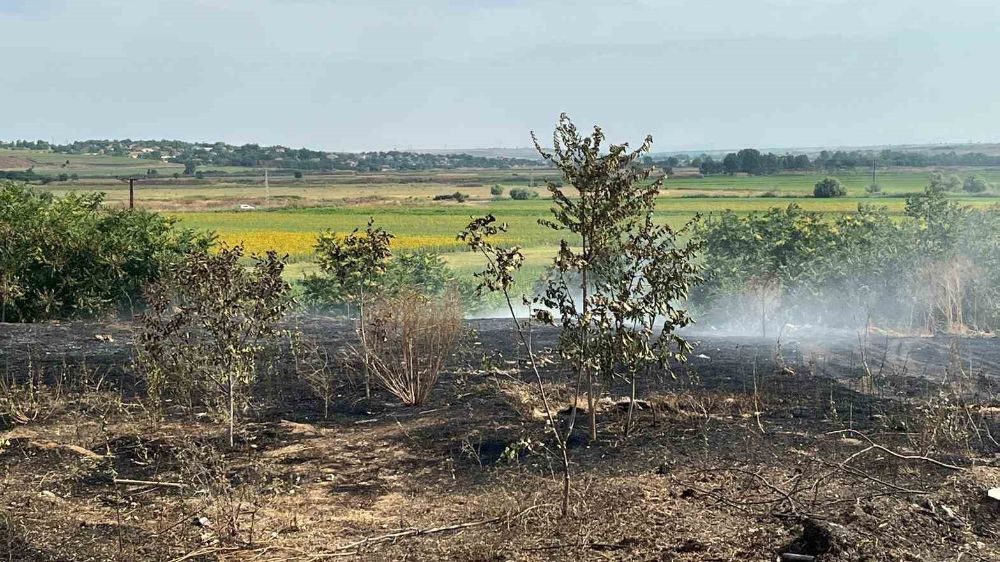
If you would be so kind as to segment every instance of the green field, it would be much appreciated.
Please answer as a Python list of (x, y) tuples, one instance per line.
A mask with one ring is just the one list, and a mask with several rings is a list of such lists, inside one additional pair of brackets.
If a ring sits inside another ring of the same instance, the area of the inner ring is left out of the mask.
[(64, 154), (32, 150), (20, 150), (0, 149), (0, 170), (15, 170), (22, 171), (32, 167), (38, 174), (56, 176), (61, 173), (76, 174), (82, 179), (93, 178), (106, 178), (117, 175), (145, 174), (148, 169), (153, 168), (160, 174), (166, 175), (183, 171), (183, 165), (163, 162), (158, 160), (135, 159), (128, 157), (120, 157), (101, 155), (86, 155)]
[[(290, 277), (296, 278), (309, 269), (312, 247), (318, 233), (327, 229), (342, 233), (363, 226), (370, 217), (395, 234), (397, 249), (428, 248), (445, 253), (445, 259), (459, 270), (472, 270), (480, 266), (477, 256), (465, 252), (455, 236), (468, 222), (471, 216), (492, 213), (510, 226), (502, 241), (525, 248), (528, 266), (539, 266), (550, 259), (559, 243), (560, 233), (539, 225), (538, 219), (549, 215), (550, 201), (501, 201), (438, 205), (397, 204), (346, 206), (246, 212), (229, 211), (174, 213), (186, 227), (217, 231), (221, 240), (229, 244), (244, 243), (249, 250), (260, 252), (273, 247), (289, 254), (297, 267), (290, 268)], [(661, 221), (679, 226), (698, 214), (706, 215), (725, 210), (741, 212), (760, 211), (796, 203), (809, 210), (833, 213), (855, 211), (859, 204), (885, 205), (892, 213), (902, 213), (906, 201), (901, 197), (820, 199), (808, 198), (720, 197), (680, 198), (664, 197), (659, 200), (657, 215)], [(991, 197), (957, 198), (970, 206), (981, 207), (1000, 204), (1000, 198)]]
[[(703, 178), (685, 178), (668, 180), (665, 185), (668, 190), (676, 190), (681, 192), (700, 191), (711, 193), (726, 192), (740, 193), (744, 195), (757, 195), (768, 192), (792, 195), (811, 196), (814, 184), (828, 174), (840, 179), (847, 189), (849, 196), (866, 196), (865, 187), (871, 184), (871, 171), (857, 170), (857, 171), (822, 174), (782, 174), (771, 176), (711, 176)], [(883, 195), (898, 195), (920, 191), (927, 185), (930, 170), (898, 170), (892, 171), (878, 170), (877, 175), (877, 182), (882, 189)], [(983, 176), (994, 185), (1000, 185), (1000, 170), (956, 170), (947, 170), (962, 177), (972, 173)]]
[[(29, 162), (39, 174), (77, 173), (79, 181), (53, 182), (40, 188), (59, 194), (77, 191), (103, 191), (110, 206), (128, 204), (128, 188), (118, 177), (144, 173), (154, 167), (159, 173), (136, 182), (136, 204), (176, 216), (183, 226), (216, 232), (223, 243), (244, 244), (251, 253), (275, 249), (291, 256), (290, 278), (298, 278), (312, 267), (312, 247), (319, 233), (328, 229), (343, 233), (364, 225), (370, 216), (396, 235), (396, 250), (431, 249), (442, 253), (455, 268), (466, 271), (479, 267), (478, 257), (465, 252), (455, 237), (472, 217), (492, 213), (511, 227), (503, 242), (523, 246), (530, 270), (538, 270), (551, 258), (561, 234), (538, 225), (538, 218), (548, 217), (550, 204), (542, 182), (555, 177), (552, 169), (472, 170), (361, 173), (347, 172), (308, 174), (297, 180), (287, 171), (270, 171), (266, 187), (263, 169), (227, 168), (225, 176), (171, 177), (182, 169), (181, 165), (129, 158), (65, 155), (23, 150), (0, 150), (0, 169), (22, 169)], [(813, 185), (826, 174), (785, 174), (755, 177), (745, 176), (677, 177), (666, 179), (657, 212), (658, 220), (679, 226), (694, 216), (729, 210), (740, 212), (762, 211), (795, 203), (811, 211), (833, 213), (854, 211), (861, 204), (885, 205), (891, 213), (902, 213), (906, 194), (923, 191), (932, 169), (877, 170), (881, 195), (868, 196), (864, 188), (871, 183), (871, 171), (859, 170), (834, 174), (848, 188), (848, 198), (818, 199), (811, 197)], [(489, 194), (492, 185), (501, 185), (507, 193), (512, 187), (535, 187), (541, 198), (520, 202)], [(962, 203), (979, 207), (1000, 204), (1000, 194), (996, 192), (974, 197), (955, 194)], [(947, 169), (962, 177), (975, 173), (1000, 187), (1000, 170)], [(433, 201), (434, 196), (461, 192), (469, 198), (465, 203)], [(256, 210), (239, 211), (241, 205), (252, 205)]]
[[(559, 233), (539, 225), (538, 219), (548, 216), (550, 204), (548, 200), (536, 200), (436, 205), (414, 204), (359, 205), (236, 212), (228, 211), (172, 212), (184, 226), (216, 231), (223, 241), (233, 244), (243, 242), (254, 251), (276, 248), (300, 260), (308, 257), (317, 234), (328, 229), (344, 233), (361, 226), (371, 217), (398, 237), (397, 246), (403, 248), (430, 247), (442, 251), (460, 249), (454, 237), (468, 222), (471, 216), (492, 213), (511, 227), (504, 241), (530, 248), (558, 245)], [(716, 198), (664, 198), (659, 200), (657, 215), (664, 222), (679, 225), (696, 215), (731, 210), (738, 212), (762, 211), (775, 206), (782, 207), (795, 203), (808, 210), (834, 213), (855, 211), (859, 204), (874, 204), (886, 206), (892, 213), (901, 213), (905, 204), (902, 197), (821, 199), (805, 198), (720, 197)], [(974, 206), (986, 206), (998, 203), (1000, 199), (983, 197), (959, 199), (964, 203)]]

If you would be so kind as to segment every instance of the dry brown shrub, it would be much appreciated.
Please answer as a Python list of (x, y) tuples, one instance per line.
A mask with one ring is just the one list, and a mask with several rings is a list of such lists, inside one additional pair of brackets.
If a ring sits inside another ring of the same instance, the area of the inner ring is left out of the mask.
[(926, 330), (932, 333), (941, 332), (957, 334), (966, 333), (968, 329), (964, 316), (969, 292), (976, 287), (976, 281), (983, 277), (983, 270), (961, 255), (948, 260), (932, 262), (920, 270), (918, 274), (921, 284), (918, 290), (918, 296), (926, 299)]
[(398, 294), (381, 298), (366, 309), (362, 322), (369, 336), (365, 344), (373, 375), (380, 385), (408, 405), (418, 405), (424, 402), (433, 388), (462, 330), (463, 313), (458, 295), (452, 291), (440, 297), (427, 297), (415, 291), (403, 291)]

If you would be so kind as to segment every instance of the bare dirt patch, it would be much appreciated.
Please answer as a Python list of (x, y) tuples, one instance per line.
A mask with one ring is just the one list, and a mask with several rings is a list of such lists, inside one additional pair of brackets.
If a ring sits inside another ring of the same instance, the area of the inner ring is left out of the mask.
[(34, 161), (29, 159), (11, 156), (0, 156), (0, 170), (25, 170), (37, 165)]

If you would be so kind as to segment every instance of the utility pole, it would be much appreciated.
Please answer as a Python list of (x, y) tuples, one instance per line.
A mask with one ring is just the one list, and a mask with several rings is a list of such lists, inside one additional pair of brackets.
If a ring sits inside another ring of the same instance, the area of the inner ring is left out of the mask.
[(269, 208), (269, 201), (270, 197), (269, 192), (269, 182), (268, 169), (266, 168), (264, 169), (265, 175), (264, 181), (265, 189), (265, 197), (266, 199), (265, 206)]
[(872, 163), (872, 185), (876, 185), (877, 184), (876, 177), (876, 158), (877, 157), (873, 156)]
[(127, 181), (129, 186), (129, 208), (130, 210), (134, 209), (134, 187), (135, 177), (130, 177), (128, 178), (119, 178), (119, 180), (125, 182)]

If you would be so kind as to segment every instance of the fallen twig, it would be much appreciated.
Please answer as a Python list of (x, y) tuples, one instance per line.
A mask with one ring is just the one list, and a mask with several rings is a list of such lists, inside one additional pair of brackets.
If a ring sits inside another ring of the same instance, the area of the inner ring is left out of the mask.
[[(810, 459), (825, 466), (832, 467), (834, 470), (817, 479), (817, 485), (822, 480), (839, 470), (859, 478), (865, 479), (900, 493), (922, 495), (931, 493), (930, 491), (914, 489), (901, 486), (882, 480), (846, 464), (858, 454), (854, 454), (843, 462), (837, 463), (830, 462), (823, 459), (810, 457)], [(868, 447), (861, 452), (865, 452), (872, 449)]]
[(967, 470), (964, 468), (939, 461), (929, 457), (918, 455), (905, 455), (894, 451), (875, 442), (865, 434), (859, 431), (851, 429), (845, 429), (826, 433), (829, 435), (847, 433), (858, 436), (868, 442), (871, 447), (853, 455), (846, 460), (841, 464), (845, 464), (854, 458), (867, 451), (873, 449), (877, 449), (897, 458), (904, 460), (917, 460), (927, 462), (934, 465), (951, 470), (960, 471)]
[(143, 480), (123, 479), (113, 478), (113, 483), (117, 485), (137, 485), (156, 486), (180, 489), (187, 487), (187, 484), (173, 482), (151, 481)]
[(787, 492), (774, 485), (759, 473), (735, 467), (723, 467), (698, 471), (702, 473), (717, 472), (733, 472), (749, 476), (759, 481), (768, 489), (780, 498), (757, 501), (739, 501), (728, 498), (717, 492), (695, 490), (706, 495), (712, 496), (734, 507), (749, 510), (750, 506), (787, 503), (789, 508), (789, 512), (776, 512), (772, 509), (770, 514), (785, 517), (800, 517), (798, 502), (791, 496), (799, 491), (797, 486), (791, 492)]
[(505, 521), (509, 522), (521, 517), (530, 512), (547, 504), (539, 504), (527, 508), (511, 516), (503, 516), (477, 521), (430, 528), (413, 528), (377, 536), (364, 538), (354, 542), (336, 547), (329, 553), (313, 555), (314, 560), (329, 556), (336, 556), (345, 551), (411, 536), (419, 536), (461, 530)]
[(212, 547), (210, 548), (198, 549), (182, 556), (171, 560), (170, 562), (181, 562), (192, 559), (197, 557), (215, 553), (225, 551), (234, 551), (240, 549), (237, 547)]

